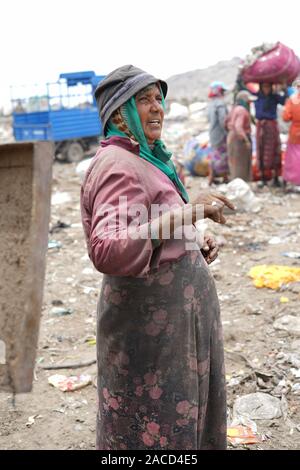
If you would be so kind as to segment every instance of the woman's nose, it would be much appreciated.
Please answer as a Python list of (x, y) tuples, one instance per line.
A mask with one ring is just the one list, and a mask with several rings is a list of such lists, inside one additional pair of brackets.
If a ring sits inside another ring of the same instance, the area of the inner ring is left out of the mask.
[(152, 99), (151, 106), (151, 111), (159, 111), (160, 109), (160, 104), (155, 98), (153, 101)]

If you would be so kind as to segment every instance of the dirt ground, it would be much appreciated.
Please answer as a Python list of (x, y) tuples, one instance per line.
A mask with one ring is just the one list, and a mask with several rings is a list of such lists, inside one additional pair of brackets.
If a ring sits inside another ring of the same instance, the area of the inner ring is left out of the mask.
[[(257, 289), (247, 274), (250, 268), (258, 264), (282, 264), (299, 266), (300, 260), (282, 257), (282, 251), (299, 251), (300, 231), (300, 194), (292, 193), (284, 194), (282, 189), (269, 189), (257, 191), (262, 204), (262, 209), (258, 214), (240, 213), (229, 215), (227, 226), (208, 225), (222, 244), (218, 260), (211, 268), (216, 281), (221, 307), (224, 330), (229, 419), (231, 419), (233, 403), (238, 396), (260, 391), (276, 396), (286, 405), (282, 417), (268, 421), (256, 420), (259, 436), (264, 435), (264, 440), (258, 444), (245, 446), (250, 449), (300, 449), (300, 424), (299, 391), (291, 388), (299, 381), (291, 371), (290, 354), (299, 355), (300, 338), (285, 331), (274, 329), (273, 324), (276, 319), (286, 314), (299, 315), (300, 297), (300, 284), (290, 284), (283, 292), (264, 288)], [(93, 383), (80, 390), (65, 393), (48, 384), (48, 377), (56, 373), (69, 374), (88, 373), (96, 377), (96, 365), (74, 370), (43, 370), (43, 365), (82, 361), (95, 359), (96, 305), (102, 277), (92, 266), (87, 256), (81, 225), (79, 200), (80, 180), (75, 171), (75, 164), (65, 164), (55, 163), (53, 170), (53, 192), (67, 192), (71, 199), (61, 204), (53, 204), (52, 208), (50, 240), (62, 243), (60, 248), (49, 248), (47, 256), (47, 268), (41, 327), (34, 384), (32, 393), (17, 395), (14, 402), (12, 396), (6, 393), (0, 393), (0, 449), (95, 449), (96, 388)], [(206, 183), (203, 178), (189, 178), (190, 191), (194, 192)], [(58, 317), (53, 309), (58, 306), (70, 309), (70, 314)], [(268, 243), (272, 237), (279, 237), (279, 244)], [(55, 228), (59, 221), (72, 226)], [(281, 302), (283, 296), (289, 299), (287, 303)]]

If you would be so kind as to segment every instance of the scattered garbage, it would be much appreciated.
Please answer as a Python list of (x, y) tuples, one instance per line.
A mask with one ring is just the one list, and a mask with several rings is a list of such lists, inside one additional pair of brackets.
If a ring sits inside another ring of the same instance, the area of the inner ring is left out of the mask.
[(189, 111), (187, 107), (178, 103), (174, 102), (170, 104), (170, 110), (168, 114), (165, 116), (165, 120), (183, 120), (187, 119), (189, 115)]
[(282, 417), (282, 412), (281, 401), (277, 398), (268, 394), (260, 392), (253, 393), (243, 396), (239, 397), (235, 402), (233, 408), (233, 414), (234, 418), (241, 416), (251, 419), (258, 420), (270, 420)]
[(87, 341), (87, 344), (90, 346), (96, 345), (96, 339), (91, 339)]
[(284, 243), (284, 239), (283, 241), (280, 237), (277, 236), (275, 236), (271, 238), (268, 242), (270, 245), (274, 245)]
[(291, 315), (286, 315), (277, 319), (273, 324), (274, 329), (276, 329), (286, 331), (291, 335), (298, 336), (300, 336), (300, 317), (298, 317)]
[(300, 378), (300, 369), (290, 368), (292, 369), (290, 369), (292, 373), (294, 376), (294, 377), (299, 378)]
[(83, 181), (85, 174), (89, 167), (93, 158), (88, 158), (90, 159), (86, 159), (77, 164), (76, 169), (76, 173), (80, 178), (81, 181)]
[(59, 299), (55, 299), (53, 300), (52, 300), (51, 304), (54, 306), (59, 306), (63, 305), (63, 301), (62, 301)]
[(236, 210), (241, 212), (246, 211), (254, 212), (255, 213), (259, 212), (261, 208), (261, 204), (259, 200), (255, 195), (251, 189), (248, 183), (240, 178), (236, 178), (226, 185), (223, 185), (220, 189), (226, 196), (236, 206)]
[(233, 377), (228, 380), (227, 387), (235, 387), (240, 384), (241, 380), (242, 379), (237, 377)]
[(300, 294), (300, 283), (294, 283), (296, 284), (292, 284), (288, 286), (288, 290), (296, 294)]
[(285, 284), (300, 281), (300, 268), (290, 267), (291, 266), (271, 265), (260, 265), (252, 267), (248, 274), (253, 280), (255, 287), (259, 288), (266, 287), (275, 290), (277, 290)]
[(30, 427), (31, 426), (35, 423), (35, 419), (43, 418), (42, 417), (42, 415), (34, 415), (29, 417), (27, 422), (26, 423), (26, 427)]
[(48, 249), (60, 249), (62, 247), (62, 243), (54, 240), (50, 240), (48, 243)]
[(56, 224), (53, 225), (49, 231), (50, 234), (56, 233), (62, 230), (63, 229), (70, 228), (71, 226), (72, 225), (63, 222), (59, 220), (58, 220)]
[(73, 310), (68, 308), (60, 307), (53, 307), (50, 312), (52, 314), (50, 315), (59, 316), (64, 316), (69, 315), (73, 313)]
[(299, 393), (300, 395), (300, 383), (295, 383), (297, 384), (293, 384), (292, 387), (292, 391), (293, 393), (298, 395)]
[(87, 267), (82, 270), (82, 274), (87, 275), (92, 275), (96, 272), (95, 271), (93, 268)]
[(228, 442), (233, 445), (237, 445), (256, 444), (260, 442), (260, 440), (256, 434), (252, 431), (251, 427), (247, 426), (237, 425), (239, 426), (229, 427), (227, 429), (227, 434)]
[(280, 297), (280, 303), (288, 303), (289, 302), (289, 298), (288, 298), (284, 296)]
[(207, 106), (207, 103), (205, 102), (195, 102), (189, 105), (189, 112), (193, 114), (194, 113), (200, 113), (206, 110)]
[(64, 392), (77, 390), (83, 388), (88, 385), (92, 383), (92, 377), (89, 375), (84, 375), (84, 374), (76, 376), (70, 376), (68, 377), (64, 375), (56, 374), (48, 377), (48, 383), (58, 389)]
[(93, 292), (98, 292), (98, 289), (93, 287), (86, 286), (80, 285), (81, 288), (82, 286), (84, 294), (87, 294), (88, 295)]
[(257, 431), (257, 427), (256, 422), (244, 416), (236, 416), (231, 422), (227, 429), (227, 435), (228, 441), (232, 446), (240, 445), (255, 444), (261, 442), (262, 438), (258, 435)]
[(300, 259), (300, 252), (286, 252), (281, 254), (284, 256), (287, 257), (294, 259)]
[(248, 315), (259, 315), (263, 314), (264, 309), (260, 306), (256, 305), (247, 304), (243, 309), (242, 313), (244, 313)]
[(296, 353), (289, 353), (279, 352), (276, 357), (277, 361), (277, 365), (278, 363), (285, 364), (283, 363), (288, 363), (292, 364), (293, 367), (300, 368), (300, 355)]
[(204, 143), (200, 143), (196, 137), (186, 142), (184, 149), (184, 155), (185, 159), (184, 161), (184, 165), (191, 175), (198, 176), (207, 176), (209, 172), (209, 161), (212, 151), (211, 147), (208, 146), (208, 141)]
[(69, 193), (65, 192), (57, 192), (52, 195), (51, 202), (52, 205), (58, 205), (66, 203), (71, 201), (71, 197)]
[(6, 345), (4, 341), (2, 340), (0, 340), (0, 365), (5, 365), (6, 363)]

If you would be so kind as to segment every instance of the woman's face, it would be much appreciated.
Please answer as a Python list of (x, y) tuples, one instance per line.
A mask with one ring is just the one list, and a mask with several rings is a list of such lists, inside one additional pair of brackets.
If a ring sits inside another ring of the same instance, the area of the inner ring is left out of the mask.
[(269, 95), (271, 93), (272, 89), (272, 87), (270, 83), (263, 83), (262, 86), (262, 90), (265, 95)]
[(152, 144), (161, 137), (163, 121), (164, 117), (164, 112), (162, 104), (162, 96), (159, 87), (156, 85), (152, 85), (142, 90), (136, 95), (135, 99), (138, 112), (141, 122), (144, 133), (147, 140), (150, 145)]

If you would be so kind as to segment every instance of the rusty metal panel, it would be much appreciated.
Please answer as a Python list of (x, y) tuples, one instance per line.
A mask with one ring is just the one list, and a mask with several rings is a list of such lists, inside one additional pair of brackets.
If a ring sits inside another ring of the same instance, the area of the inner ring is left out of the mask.
[(52, 167), (54, 151), (53, 145), (47, 142), (9, 144), (0, 146), (0, 390), (18, 393), (31, 391), (35, 361), (42, 304), (44, 279), (45, 275), (45, 260), (47, 247), (50, 210)]

